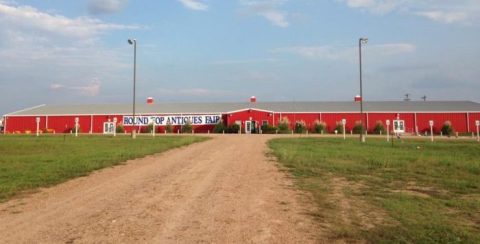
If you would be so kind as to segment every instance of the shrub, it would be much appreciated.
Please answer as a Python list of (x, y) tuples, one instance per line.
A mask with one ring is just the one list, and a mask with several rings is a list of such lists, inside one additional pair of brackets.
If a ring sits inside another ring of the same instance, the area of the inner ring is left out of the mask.
[(374, 129), (374, 133), (377, 134), (385, 134), (386, 132), (386, 130), (384, 126), (382, 121), (377, 121)]
[(81, 129), (79, 123), (78, 125), (74, 125), (71, 130), (72, 133), (75, 133), (76, 129), (77, 126), (78, 131), (76, 132), (81, 133)]
[(213, 133), (223, 133), (226, 129), (226, 128), (222, 120), (220, 120), (219, 123), (216, 124), (213, 129)]
[(165, 131), (168, 133), (172, 133), (173, 131), (173, 127), (171, 123), (167, 123), (165, 127)]
[(452, 126), (450, 121), (445, 121), (441, 129), (442, 134), (445, 135), (450, 136), (454, 134), (454, 130)]
[(301, 121), (296, 121), (294, 130), (295, 132), (296, 133), (301, 134), (305, 133), (307, 129), (306, 126), (305, 122), (303, 120)]
[(182, 126), (181, 131), (183, 133), (192, 133), (192, 126), (190, 121), (189, 120)]
[(326, 133), (327, 131), (327, 127), (326, 123), (322, 121), (316, 120), (314, 123), (313, 132), (316, 133)]
[(282, 134), (290, 133), (289, 125), (290, 123), (288, 119), (288, 118), (285, 117), (283, 118), (279, 121), (278, 128), (278, 132)]
[(343, 133), (343, 124), (341, 122), (337, 122), (336, 125), (335, 130), (339, 133)]
[(261, 129), (263, 134), (276, 134), (277, 132), (277, 127), (266, 124), (262, 125)]
[(363, 130), (362, 122), (360, 121), (356, 121), (354, 126), (353, 129), (352, 128), (354, 134), (361, 134)]
[(124, 133), (125, 129), (124, 131), (124, 127), (123, 124), (118, 124), (116, 127), (116, 133)]
[(227, 128), (227, 133), (238, 133), (240, 130), (240, 125), (239, 125), (235, 123), (230, 125)]
[(149, 123), (145, 129), (145, 133), (152, 133), (154, 127), (153, 123), (150, 123), (150, 125)]

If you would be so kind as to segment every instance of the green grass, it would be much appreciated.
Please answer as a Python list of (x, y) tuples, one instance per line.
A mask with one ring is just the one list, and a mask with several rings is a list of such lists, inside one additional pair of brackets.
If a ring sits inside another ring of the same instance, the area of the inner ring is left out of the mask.
[[(369, 139), (364, 145), (353, 139), (345, 141), (334, 138), (303, 138), (299, 139), (274, 139), (268, 143), (276, 157), (296, 178), (297, 185), (303, 189), (311, 192), (319, 207), (317, 212), (313, 213), (320, 221), (332, 224), (331, 230), (331, 238), (343, 238), (349, 240), (366, 240), (372, 243), (480, 243), (480, 144), (472, 141), (448, 140), (432, 142), (412, 139), (401, 143), (397, 141), (392, 145), (380, 139)], [(347, 183), (342, 186), (343, 196), (354, 206), (351, 211), (367, 220), (374, 213), (385, 213), (381, 222), (375, 224), (375, 228), (363, 228), (362, 221), (353, 219), (351, 223), (339, 220), (338, 216), (341, 212), (341, 206), (331, 199), (335, 188), (335, 179), (342, 179)]]
[(87, 175), (91, 171), (119, 164), (127, 160), (141, 157), (197, 142), (207, 140), (203, 137), (184, 136), (154, 137), (139, 136), (135, 141), (126, 136), (109, 137), (105, 136), (80, 136), (76, 138), (69, 135), (67, 136), (44, 136), (40, 137), (24, 136), (0, 136), (0, 201), (3, 201), (23, 191), (30, 190), (40, 187), (54, 185), (72, 178)]

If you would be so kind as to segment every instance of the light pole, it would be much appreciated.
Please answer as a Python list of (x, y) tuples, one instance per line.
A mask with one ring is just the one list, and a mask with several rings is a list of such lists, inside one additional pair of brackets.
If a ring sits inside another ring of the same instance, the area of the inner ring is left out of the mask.
[(136, 138), (136, 128), (135, 109), (135, 99), (136, 91), (136, 48), (137, 44), (136, 39), (128, 39), (128, 42), (129, 44), (134, 46), (134, 65), (133, 84), (133, 120), (132, 135), (131, 133), (132, 139), (134, 139)]
[(361, 124), (360, 142), (365, 142), (364, 128), (364, 124), (363, 105), (363, 96), (362, 77), (362, 44), (367, 44), (368, 42), (368, 38), (359, 38), (359, 68), (360, 74), (359, 72), (360, 88), (360, 104)]

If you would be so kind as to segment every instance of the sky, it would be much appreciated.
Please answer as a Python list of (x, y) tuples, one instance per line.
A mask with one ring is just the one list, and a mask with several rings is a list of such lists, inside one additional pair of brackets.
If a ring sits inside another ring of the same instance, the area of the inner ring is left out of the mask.
[(402, 100), (407, 92), (412, 100), (420, 100), (424, 95), (429, 100), (470, 100), (480, 102), (480, 1), (476, 0), (145, 0), (78, 0), (74, 1), (54, 0), (0, 0), (0, 115), (41, 104), (84, 104), (131, 103), (133, 90), (133, 46), (127, 43), (128, 38), (137, 39), (137, 102), (143, 102), (151, 95), (156, 103), (177, 102), (245, 102), (254, 94), (258, 101), (351, 101), (359, 92), (359, 37), (365, 37), (370, 40), (362, 47), (364, 100)]

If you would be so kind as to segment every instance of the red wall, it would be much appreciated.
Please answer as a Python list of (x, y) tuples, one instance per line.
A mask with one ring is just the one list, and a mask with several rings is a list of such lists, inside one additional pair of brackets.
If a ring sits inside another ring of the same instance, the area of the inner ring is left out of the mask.
[(273, 113), (269, 112), (250, 109), (246, 109), (248, 110), (243, 110), (238, 112), (227, 114), (224, 118), (226, 125), (231, 125), (235, 123), (235, 121), (241, 121), (242, 123), (241, 128), (243, 132), (245, 128), (245, 121), (250, 120), (255, 121), (257, 126), (257, 127), (262, 125), (262, 121), (267, 120), (269, 125), (273, 124)]
[[(405, 120), (406, 132), (411, 133), (415, 133), (415, 125), (417, 125), (419, 134), (429, 130), (429, 120), (434, 120), (434, 132), (439, 133), (441, 128), (445, 121), (450, 121), (455, 131), (462, 133), (471, 132), (476, 132), (475, 120), (480, 120), (480, 113), (460, 113), (417, 113), (415, 122), (415, 113), (365, 113), (365, 122), (369, 121), (367, 128), (371, 133), (377, 121), (382, 121), (384, 125), (387, 119), (393, 121), (398, 115), (400, 119)], [(333, 131), (337, 122), (339, 122), (343, 119), (347, 120), (346, 128), (349, 132), (354, 126), (356, 121), (360, 120), (360, 113), (277, 113), (248, 109), (240, 111), (222, 115), (223, 120), (226, 125), (234, 124), (237, 120), (242, 121), (242, 129), (245, 129), (245, 121), (252, 120), (257, 122), (257, 126), (261, 126), (263, 120), (267, 120), (268, 124), (277, 126), (281, 118), (288, 118), (292, 130), (296, 121), (303, 120), (311, 131), (315, 120), (324, 121), (327, 125), (329, 132)], [(75, 117), (79, 117), (80, 121), (80, 129), (82, 133), (89, 133), (91, 129), (95, 133), (103, 133), (103, 122), (112, 121), (115, 116), (119, 124), (122, 123), (123, 116), (119, 115), (84, 115), (78, 116), (72, 115), (70, 116), (48, 116), (48, 127), (47, 124), (47, 116), (40, 116), (40, 130), (53, 129), (57, 133), (69, 133), (74, 126)], [(36, 116), (7, 116), (6, 123), (5, 133), (12, 133), (16, 131), (23, 133), (28, 130), (35, 134), (36, 128)], [(194, 125), (193, 128), (196, 133), (205, 133), (213, 131), (214, 125)], [(158, 126), (155, 130), (159, 133), (164, 133), (166, 127), (162, 126)], [(132, 126), (125, 127), (126, 133), (131, 133)], [(173, 126), (174, 133), (180, 130), (180, 126)], [(92, 123), (93, 128), (90, 128)]]
[(463, 133), (467, 131), (467, 121), (466, 117), (467, 117), (466, 113), (417, 113), (417, 124), (419, 133), (423, 133), (426, 131), (430, 131), (429, 121), (432, 120), (435, 122), (433, 127), (434, 133), (439, 133), (443, 125), (446, 121), (450, 121), (455, 131)]

